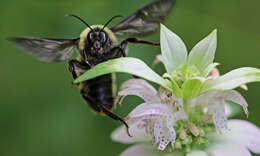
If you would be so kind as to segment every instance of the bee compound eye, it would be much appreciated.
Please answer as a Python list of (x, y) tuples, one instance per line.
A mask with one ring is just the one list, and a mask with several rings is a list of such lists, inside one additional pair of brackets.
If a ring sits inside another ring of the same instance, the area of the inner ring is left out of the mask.
[(107, 34), (103, 32), (101, 32), (100, 35), (101, 40), (104, 44), (107, 40)]
[(88, 38), (90, 41), (94, 39), (95, 38), (95, 34), (91, 32), (90, 32), (88, 36)]

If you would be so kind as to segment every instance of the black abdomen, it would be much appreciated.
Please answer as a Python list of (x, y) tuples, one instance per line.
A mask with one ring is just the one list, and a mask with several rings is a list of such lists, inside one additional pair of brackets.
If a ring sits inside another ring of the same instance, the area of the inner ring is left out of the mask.
[(81, 83), (81, 87), (80, 90), (83, 97), (91, 108), (92, 108), (97, 112), (102, 112), (102, 110), (100, 106), (101, 105), (105, 106), (106, 108), (110, 110), (112, 109), (114, 104), (113, 91), (112, 75), (110, 74), (106, 74), (92, 79), (90, 80), (85, 81)]

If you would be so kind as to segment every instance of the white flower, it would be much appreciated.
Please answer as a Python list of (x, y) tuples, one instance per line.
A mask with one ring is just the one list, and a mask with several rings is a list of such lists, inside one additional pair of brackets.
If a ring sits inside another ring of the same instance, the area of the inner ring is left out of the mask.
[[(220, 134), (216, 133), (210, 134), (210, 143), (208, 147), (202, 150), (194, 148), (190, 152), (186, 153), (186, 156), (251, 156), (251, 152), (260, 154), (260, 129), (254, 125), (249, 122), (241, 120), (229, 120), (227, 123), (230, 131)], [(124, 129), (117, 129), (112, 135), (112, 139), (119, 142), (128, 143), (140, 143), (130, 147), (123, 152), (120, 156), (183, 156), (182, 152), (175, 151), (170, 153), (156, 151), (150, 144), (146, 143), (147, 140), (139, 138), (135, 140), (131, 140), (125, 133)], [(139, 136), (145, 136), (146, 134), (141, 132), (139, 128), (134, 130), (139, 132)]]
[(127, 81), (122, 85), (121, 90), (118, 94), (120, 95), (118, 96), (136, 95), (144, 99), (145, 103), (138, 105), (127, 117), (127, 122), (130, 128), (129, 130), (131, 134), (133, 134), (132, 138), (125, 136), (125, 132), (121, 131), (125, 128), (121, 127), (112, 134), (112, 138), (117, 139), (121, 138), (121, 142), (133, 142), (147, 138), (144, 140), (152, 140), (152, 144), (159, 144), (158, 149), (163, 151), (170, 142), (172, 147), (174, 147), (176, 137), (176, 133), (174, 129), (177, 120), (183, 120), (187, 118), (186, 114), (182, 108), (182, 99), (178, 99), (171, 93), (163, 89), (161, 89), (157, 92), (154, 88), (145, 81), (141, 79), (132, 79)]
[(226, 130), (228, 129), (227, 122), (227, 112), (225, 112), (225, 107), (227, 107), (226, 100), (229, 100), (238, 104), (242, 106), (246, 114), (248, 114), (247, 106), (248, 106), (247, 102), (246, 101), (240, 93), (234, 90), (230, 90), (226, 91), (213, 91), (207, 92), (194, 99), (190, 102), (190, 106), (193, 107), (200, 105), (202, 106), (205, 114), (207, 114), (212, 115), (212, 119), (215, 126), (220, 133), (223, 131), (221, 130)]

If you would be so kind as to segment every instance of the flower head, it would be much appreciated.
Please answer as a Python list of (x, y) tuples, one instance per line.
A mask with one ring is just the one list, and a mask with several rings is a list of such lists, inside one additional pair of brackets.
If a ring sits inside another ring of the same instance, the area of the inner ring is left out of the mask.
[[(187, 117), (183, 109), (182, 110), (183, 105), (182, 100), (177, 99), (172, 93), (162, 88), (158, 92), (150, 85), (145, 81), (141, 79), (132, 79), (127, 81), (122, 85), (121, 90), (118, 94), (120, 95), (118, 96), (136, 95), (144, 99), (145, 103), (141, 104), (134, 109), (127, 117), (127, 121), (130, 126), (130, 134), (135, 129), (144, 129), (146, 135), (150, 136), (153, 144), (159, 144), (158, 149), (164, 150), (169, 143), (171, 143), (171, 146), (174, 147), (176, 137), (176, 133), (174, 129), (175, 125), (178, 120), (183, 120), (187, 119)], [(115, 138), (120, 138), (122, 134), (115, 133)], [(121, 127), (119, 131), (122, 129)], [(132, 133), (136, 134), (136, 132)]]
[[(124, 143), (140, 143), (131, 147), (122, 153), (122, 156), (135, 155), (139, 156), (152, 155), (166, 155), (167, 153), (156, 152), (147, 142), (151, 142), (154, 146), (158, 144), (158, 150), (165, 150), (167, 146), (170, 142), (172, 147), (167, 149), (172, 154), (181, 154), (185, 151), (187, 156), (200, 155), (211, 155), (215, 156), (222, 155), (227, 155), (231, 153), (235, 154), (233, 150), (236, 150), (237, 154), (242, 156), (251, 155), (249, 151), (250, 150), (256, 153), (260, 153), (260, 141), (258, 141), (260, 136), (260, 129), (248, 122), (239, 120), (227, 120), (228, 114), (225, 110), (225, 106), (227, 107), (225, 100), (231, 100), (242, 106), (247, 114), (247, 104), (245, 100), (238, 92), (233, 90), (225, 91), (214, 91), (206, 93), (190, 101), (189, 106), (194, 110), (203, 109), (203, 115), (197, 115), (200, 122), (199, 123), (195, 121), (196, 115), (193, 111), (186, 114), (183, 108), (183, 99), (179, 99), (170, 92), (162, 88), (157, 91), (145, 81), (141, 79), (132, 79), (127, 81), (123, 84), (119, 93), (119, 96), (136, 95), (142, 98), (146, 102), (139, 105), (127, 116), (127, 121), (130, 127), (130, 132), (134, 134), (132, 138), (126, 134), (123, 126), (120, 127), (112, 133), (112, 139)], [(212, 120), (218, 131), (223, 133), (216, 133), (214, 127), (210, 123)], [(209, 117), (207, 121), (203, 117)], [(203, 149), (200, 145), (206, 145)], [(184, 146), (186, 150), (180, 150)], [(146, 96), (150, 93), (151, 96)]]

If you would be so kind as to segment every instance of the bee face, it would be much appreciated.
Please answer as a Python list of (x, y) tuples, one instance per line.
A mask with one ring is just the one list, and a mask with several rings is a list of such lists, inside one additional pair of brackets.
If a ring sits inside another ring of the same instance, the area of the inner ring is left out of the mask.
[(95, 31), (95, 29), (91, 31), (90, 31), (87, 36), (87, 41), (86, 39), (87, 45), (89, 45), (91, 48), (91, 52), (98, 52), (100, 54), (104, 53), (103, 52), (103, 50), (109, 39), (108, 35), (105, 31), (97, 29)]
[(103, 26), (104, 25), (92, 25), (91, 28), (87, 28), (81, 33), (79, 42), (78, 43), (78, 47), (80, 51), (86, 51), (90, 53), (90, 55), (96, 56), (98, 55), (102, 55), (108, 51), (109, 51), (109, 47), (117, 45), (117, 41), (115, 36), (113, 32), (108, 28)]

